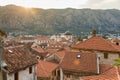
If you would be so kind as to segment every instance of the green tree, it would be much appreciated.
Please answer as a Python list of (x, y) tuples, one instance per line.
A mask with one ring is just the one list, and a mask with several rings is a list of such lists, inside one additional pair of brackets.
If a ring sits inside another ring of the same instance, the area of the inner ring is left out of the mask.
[(115, 62), (114, 66), (120, 66), (120, 58), (116, 58), (118, 59), (115, 59), (116, 63)]

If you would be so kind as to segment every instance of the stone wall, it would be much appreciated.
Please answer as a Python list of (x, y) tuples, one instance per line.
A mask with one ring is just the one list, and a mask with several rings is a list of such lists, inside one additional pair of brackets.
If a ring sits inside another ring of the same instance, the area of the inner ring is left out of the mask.
[[(93, 52), (95, 53), (99, 56), (97, 57), (100, 57), (100, 64), (114, 64), (115, 63), (115, 59), (119, 58), (119, 55), (120, 53), (105, 52), (95, 51)], [(104, 53), (108, 53), (108, 58), (104, 58)]]

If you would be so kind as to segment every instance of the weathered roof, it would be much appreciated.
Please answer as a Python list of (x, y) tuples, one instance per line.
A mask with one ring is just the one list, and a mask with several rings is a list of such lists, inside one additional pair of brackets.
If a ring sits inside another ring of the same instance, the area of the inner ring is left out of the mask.
[[(97, 58), (96, 54), (94, 54), (86, 52), (68, 52), (66, 53), (65, 54), (65, 55), (60, 65), (63, 69), (64, 70), (76, 72), (89, 72), (97, 74)], [(80, 55), (80, 57), (78, 60), (77, 56)]]
[(63, 49), (62, 51), (58, 51), (56, 54), (61, 58), (64, 57), (65, 53), (65, 51)]
[(94, 50), (105, 51), (116, 52), (120, 52), (120, 46), (113, 44), (110, 42), (101, 37), (93, 36), (95, 37), (92, 37), (85, 41), (81, 43), (77, 44), (71, 47), (79, 49)]
[(51, 74), (58, 66), (57, 64), (45, 61), (39, 60), (39, 62), (37, 66), (37, 77), (49, 77)]
[(30, 52), (30, 50), (25, 47), (21, 45), (22, 46), (15, 46), (11, 47), (13, 46), (9, 47), (3, 49), (5, 50), (4, 53), (5, 61), (7, 65), (7, 67), (6, 68), (2, 68), (4, 69), (9, 73), (13, 73), (24, 69), (35, 64), (37, 64), (37, 60), (34, 55)]
[(82, 77), (82, 80), (120, 80), (120, 77), (118, 72), (118, 68), (116, 67), (112, 67), (108, 69), (103, 73), (99, 75), (90, 76), (86, 76)]

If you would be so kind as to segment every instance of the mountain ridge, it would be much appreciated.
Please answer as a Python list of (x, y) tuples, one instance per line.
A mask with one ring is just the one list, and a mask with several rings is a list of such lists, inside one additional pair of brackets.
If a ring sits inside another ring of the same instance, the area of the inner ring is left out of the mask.
[(90, 33), (92, 29), (96, 29), (99, 32), (106, 33), (120, 33), (120, 10), (114, 9), (103, 10), (99, 9), (76, 9), (72, 8), (60, 9), (49, 9), (29, 8), (25, 8), (20, 6), (12, 5), (9, 5), (0, 7), (0, 28), (6, 31), (7, 32), (24, 32), (32, 34), (46, 34), (46, 35), (58, 33), (64, 32), (67, 30), (68, 30), (74, 34), (81, 34), (81, 32)]

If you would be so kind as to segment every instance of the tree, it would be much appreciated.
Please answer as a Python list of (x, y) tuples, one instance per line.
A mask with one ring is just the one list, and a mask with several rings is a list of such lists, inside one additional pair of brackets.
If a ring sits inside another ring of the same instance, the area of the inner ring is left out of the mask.
[(116, 58), (118, 59), (115, 59), (116, 63), (115, 62), (114, 66), (120, 66), (120, 58)]

